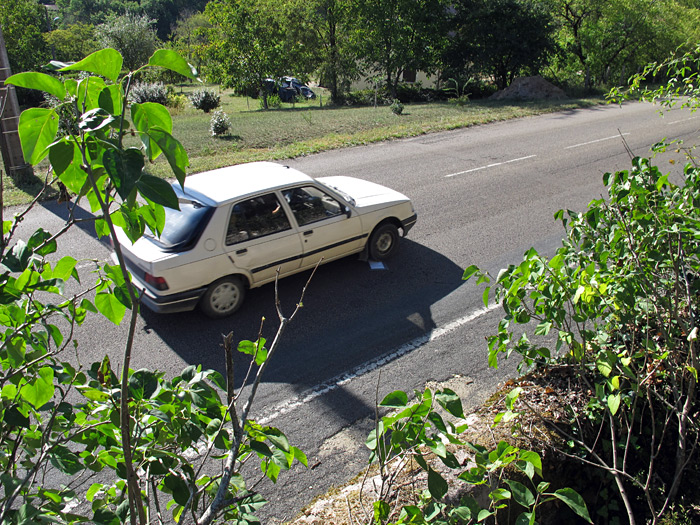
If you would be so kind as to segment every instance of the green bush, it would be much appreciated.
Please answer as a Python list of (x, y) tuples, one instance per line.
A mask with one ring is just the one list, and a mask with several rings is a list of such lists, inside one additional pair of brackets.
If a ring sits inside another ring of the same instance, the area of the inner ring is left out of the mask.
[(194, 107), (207, 113), (220, 106), (220, 97), (214, 90), (208, 89), (200, 89), (193, 92), (188, 96)]
[(225, 134), (229, 131), (231, 127), (231, 123), (229, 118), (227, 114), (220, 109), (216, 109), (213, 114), (210, 123), (210, 128), (212, 136), (217, 136)]
[[(271, 94), (267, 96), (267, 105), (268, 109), (276, 109), (281, 107), (281, 101), (280, 97), (276, 94)], [(260, 97), (259, 104), (260, 109), (265, 109), (264, 99)]]
[(404, 105), (397, 99), (395, 100), (394, 100), (390, 106), (391, 111), (396, 115), (400, 115), (402, 114), (404, 109)]
[(158, 82), (150, 83), (144, 82), (137, 82), (132, 85), (129, 94), (129, 98), (130, 102), (140, 104), (148, 102), (157, 103), (162, 105), (166, 105), (168, 100), (168, 90), (163, 82)]
[(169, 93), (167, 99), (166, 105), (170, 108), (178, 111), (184, 109), (188, 101), (187, 96), (183, 94), (179, 94)]

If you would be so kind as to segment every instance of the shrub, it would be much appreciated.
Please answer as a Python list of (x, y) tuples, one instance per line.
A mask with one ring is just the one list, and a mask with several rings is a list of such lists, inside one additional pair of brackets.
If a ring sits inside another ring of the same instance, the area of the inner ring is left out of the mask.
[(194, 107), (208, 113), (212, 110), (217, 108), (220, 104), (220, 97), (214, 90), (206, 89), (198, 89), (189, 95), (189, 99)]
[(166, 105), (168, 100), (168, 91), (164, 83), (160, 82), (151, 83), (143, 82), (136, 82), (131, 88), (129, 92), (129, 100), (133, 103), (142, 103), (151, 102)]
[(167, 103), (166, 105), (170, 108), (174, 110), (181, 110), (185, 108), (188, 99), (184, 94), (179, 94), (169, 93), (167, 99)]
[[(267, 96), (267, 101), (268, 109), (273, 108), (281, 108), (281, 100), (279, 96), (275, 94), (271, 94)], [(260, 98), (259, 105), (260, 109), (265, 109), (264, 102), (263, 98)]]
[(210, 128), (212, 136), (217, 136), (222, 135), (227, 133), (231, 127), (231, 123), (229, 118), (227, 114), (220, 109), (218, 109), (213, 113), (210, 124)]
[(404, 109), (404, 105), (397, 99), (395, 100), (394, 100), (390, 106), (391, 111), (396, 115), (401, 115)]

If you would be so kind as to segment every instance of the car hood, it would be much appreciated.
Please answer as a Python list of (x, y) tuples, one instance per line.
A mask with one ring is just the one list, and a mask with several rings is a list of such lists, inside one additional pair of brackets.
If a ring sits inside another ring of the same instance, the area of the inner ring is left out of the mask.
[(403, 202), (409, 202), (409, 198), (399, 192), (379, 184), (351, 177), (343, 176), (327, 177), (316, 179), (329, 187), (347, 195), (353, 199), (356, 207), (364, 207), (382, 205), (388, 205)]

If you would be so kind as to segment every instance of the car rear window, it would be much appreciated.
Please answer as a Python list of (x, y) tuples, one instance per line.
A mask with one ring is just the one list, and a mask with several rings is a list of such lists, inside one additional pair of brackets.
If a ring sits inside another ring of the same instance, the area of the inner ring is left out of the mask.
[(180, 252), (189, 250), (196, 244), (202, 232), (208, 223), (215, 208), (193, 201), (180, 201), (180, 211), (165, 207), (166, 219), (164, 229), (160, 237), (155, 237), (151, 231), (147, 233), (148, 237), (165, 251), (172, 252)]

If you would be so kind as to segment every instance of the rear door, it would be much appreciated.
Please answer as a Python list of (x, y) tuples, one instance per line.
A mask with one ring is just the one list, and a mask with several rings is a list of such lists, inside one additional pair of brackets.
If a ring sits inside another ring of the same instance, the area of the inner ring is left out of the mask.
[(256, 285), (275, 279), (278, 267), (281, 275), (294, 271), (300, 266), (302, 257), (302, 245), (299, 234), (291, 225), (290, 220), (277, 195), (273, 192), (236, 202), (231, 209), (224, 245), (228, 256), (237, 267), (247, 272)]

